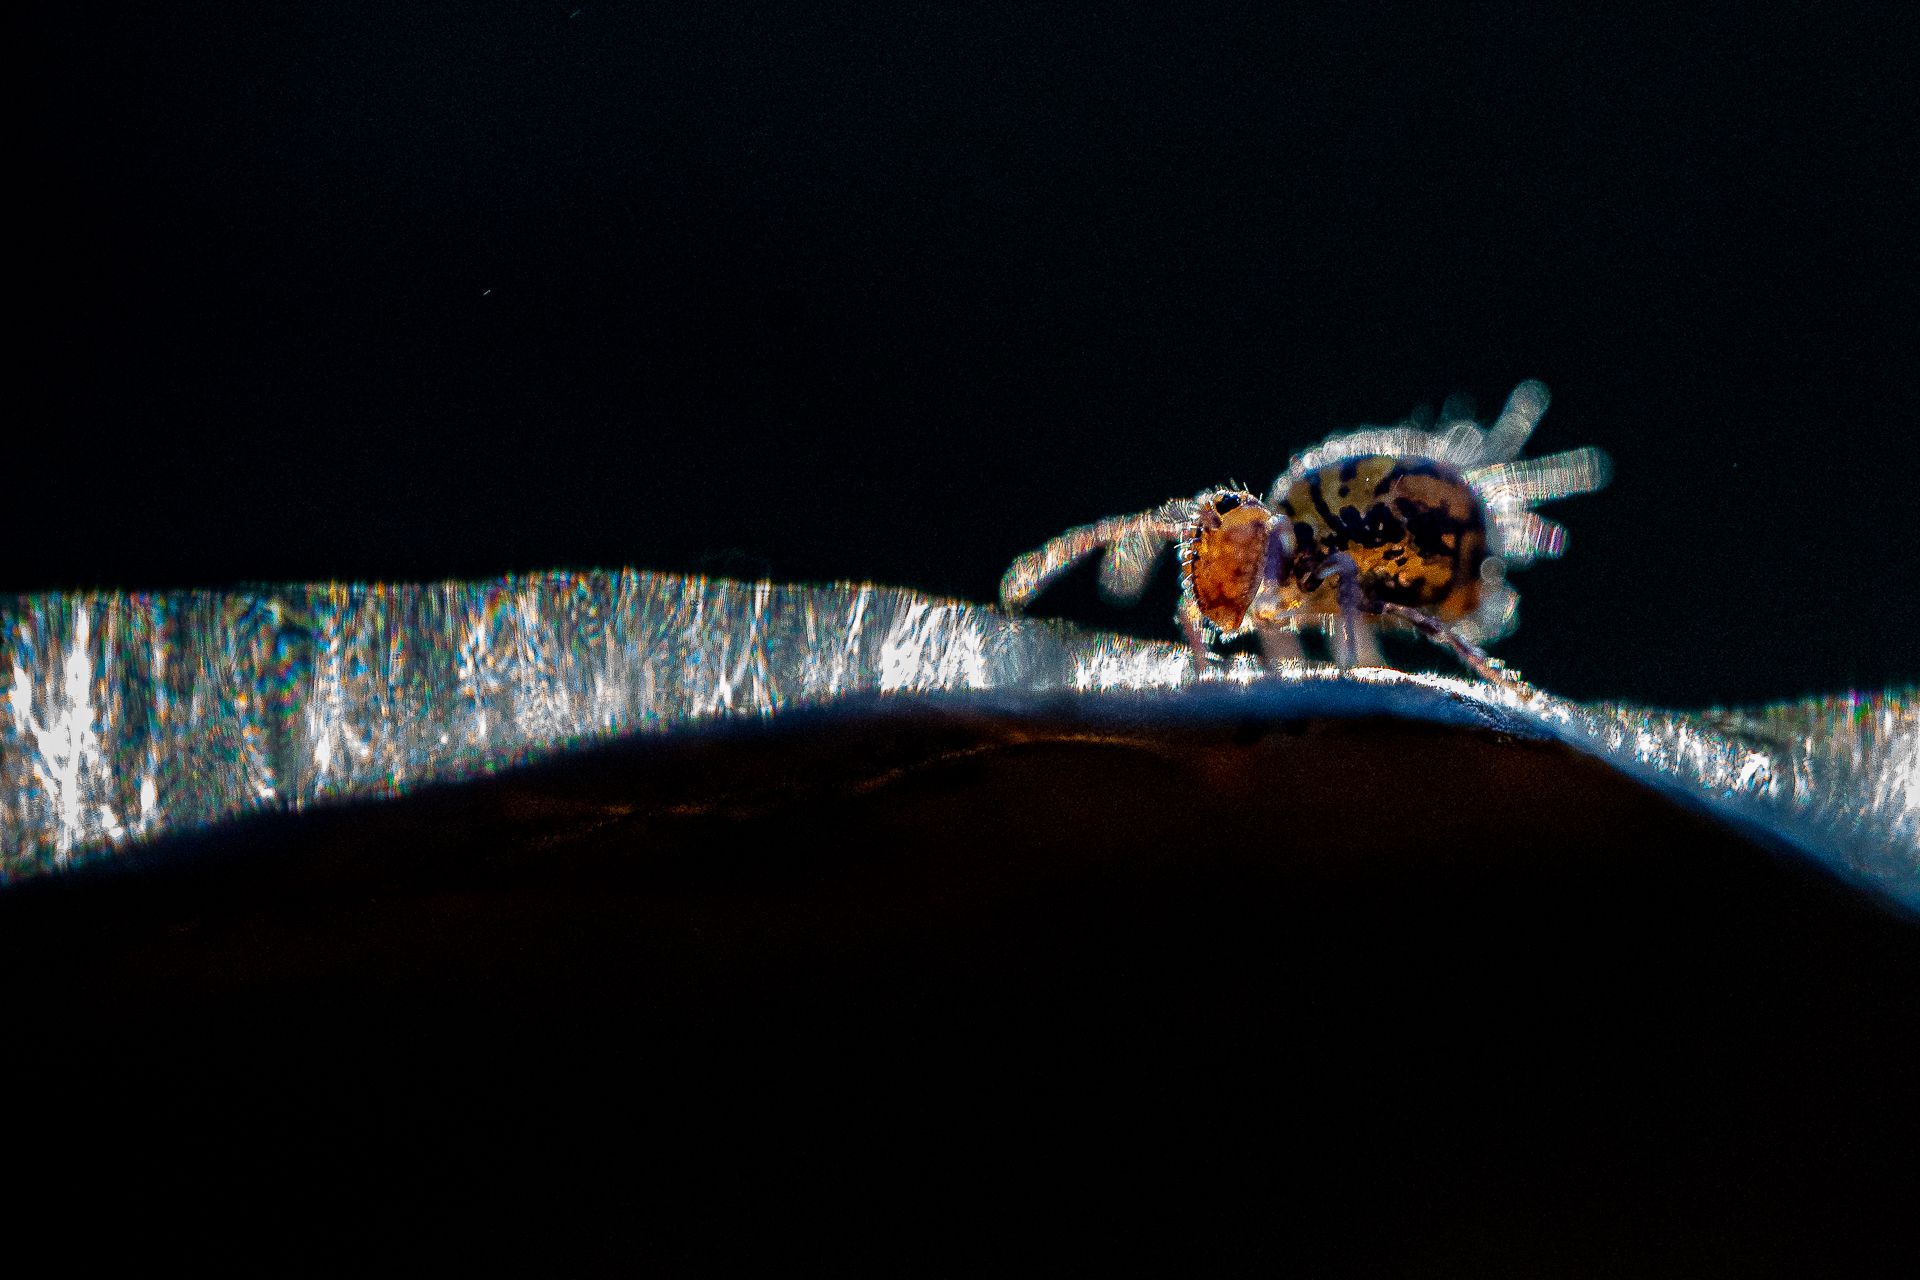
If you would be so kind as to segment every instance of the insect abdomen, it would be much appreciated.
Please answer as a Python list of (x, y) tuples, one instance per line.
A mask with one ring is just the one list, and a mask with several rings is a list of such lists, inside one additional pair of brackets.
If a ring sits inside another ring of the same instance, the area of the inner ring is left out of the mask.
[(1342, 551), (1352, 556), (1359, 569), (1362, 587), (1371, 599), (1414, 606), (1447, 621), (1470, 614), (1480, 601), (1480, 568), (1486, 557), (1486, 517), (1478, 497), (1458, 471), (1428, 459), (1369, 455), (1326, 465), (1308, 473), (1290, 488), (1279, 504), (1279, 513), (1291, 522), (1296, 546), (1280, 589), (1282, 607), (1306, 613), (1337, 613), (1336, 586), (1321, 577), (1328, 558)]

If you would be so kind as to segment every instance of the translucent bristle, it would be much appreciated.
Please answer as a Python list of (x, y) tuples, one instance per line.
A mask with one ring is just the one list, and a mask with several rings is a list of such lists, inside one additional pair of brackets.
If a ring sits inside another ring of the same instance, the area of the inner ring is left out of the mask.
[(1000, 587), (1001, 604), (1009, 610), (1019, 610), (1067, 570), (1096, 550), (1111, 547), (1109, 564), (1101, 566), (1101, 587), (1123, 601), (1143, 590), (1160, 544), (1177, 538), (1194, 517), (1196, 506), (1193, 500), (1177, 500), (1152, 511), (1108, 519), (1070, 529), (1038, 549), (1018, 557), (1004, 575)]
[(1497, 519), (1494, 552), (1515, 568), (1540, 558), (1554, 558), (1563, 554), (1567, 541), (1565, 526), (1531, 512), (1523, 512), (1510, 517)]
[(1597, 490), (1606, 484), (1610, 476), (1610, 464), (1606, 454), (1589, 446), (1536, 459), (1504, 462), (1470, 472), (1468, 479), (1492, 508), (1523, 508), (1565, 497)]
[(1482, 431), (1469, 424), (1464, 431), (1457, 428), (1436, 432), (1407, 426), (1368, 427), (1334, 436), (1313, 448), (1296, 454), (1270, 491), (1270, 501), (1278, 501), (1297, 481), (1321, 467), (1350, 458), (1371, 455), (1410, 456), (1435, 459), (1464, 470), (1480, 462)]
[(1483, 582), (1480, 605), (1473, 613), (1456, 624), (1456, 629), (1467, 640), (1475, 644), (1490, 645), (1506, 637), (1517, 628), (1519, 608), (1517, 591), (1497, 575)]
[(1129, 604), (1137, 601), (1144, 592), (1165, 544), (1164, 538), (1140, 529), (1134, 529), (1115, 539), (1107, 549), (1100, 566), (1098, 582), (1103, 596), (1115, 604)]
[(1483, 460), (1490, 463), (1509, 460), (1517, 457), (1548, 408), (1550, 396), (1545, 384), (1537, 380), (1528, 380), (1518, 385), (1510, 395), (1498, 418), (1486, 432)]

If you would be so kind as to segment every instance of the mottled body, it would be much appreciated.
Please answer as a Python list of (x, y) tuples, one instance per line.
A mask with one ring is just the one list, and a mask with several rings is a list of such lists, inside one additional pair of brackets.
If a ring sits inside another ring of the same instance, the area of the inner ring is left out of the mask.
[[(1289, 527), (1294, 548), (1276, 566), (1272, 605), (1285, 614), (1327, 616), (1340, 613), (1337, 577), (1327, 572), (1330, 558), (1343, 552), (1353, 559), (1362, 593), (1369, 599), (1414, 607), (1448, 623), (1469, 616), (1479, 607), (1482, 587), (1481, 572), (1488, 553), (1486, 515), (1472, 488), (1458, 471), (1443, 464), (1417, 458), (1371, 455), (1317, 468), (1296, 481), (1279, 500), (1275, 512)], [(1238, 630), (1241, 620), (1214, 619), (1226, 631)]]

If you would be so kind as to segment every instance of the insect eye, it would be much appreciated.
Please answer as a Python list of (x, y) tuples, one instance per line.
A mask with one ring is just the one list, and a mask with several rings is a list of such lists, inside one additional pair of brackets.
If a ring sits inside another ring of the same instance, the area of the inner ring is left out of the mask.
[(1241, 496), (1231, 493), (1223, 493), (1213, 498), (1213, 505), (1217, 513), (1223, 515), (1232, 511), (1242, 504)]

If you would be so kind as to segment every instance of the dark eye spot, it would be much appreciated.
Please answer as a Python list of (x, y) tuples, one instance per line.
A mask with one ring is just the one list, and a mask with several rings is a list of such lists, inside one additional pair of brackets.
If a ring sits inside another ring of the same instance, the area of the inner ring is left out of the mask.
[(1230, 493), (1224, 493), (1214, 498), (1214, 506), (1217, 512), (1223, 515), (1237, 508), (1242, 503), (1242, 499), (1237, 495)]

